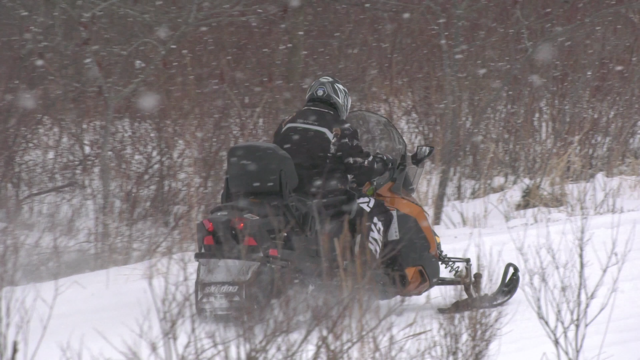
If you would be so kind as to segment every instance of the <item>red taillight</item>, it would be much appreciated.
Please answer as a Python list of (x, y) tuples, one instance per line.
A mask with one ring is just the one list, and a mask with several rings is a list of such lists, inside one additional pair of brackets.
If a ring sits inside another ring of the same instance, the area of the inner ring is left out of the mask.
[(244, 220), (241, 218), (236, 218), (231, 221), (231, 226), (236, 228), (238, 230), (242, 230), (244, 227)]
[(278, 251), (277, 249), (270, 249), (269, 252), (269, 256), (279, 256)]
[(249, 246), (257, 246), (257, 243), (253, 237), (245, 237), (244, 241), (244, 245)]
[(203, 243), (204, 241), (204, 245), (214, 245), (214, 240), (212, 235), (209, 235), (205, 237)]
[(214, 228), (213, 224), (207, 219), (206, 219), (202, 221), (203, 224), (207, 230), (207, 231), (212, 232), (213, 232)]

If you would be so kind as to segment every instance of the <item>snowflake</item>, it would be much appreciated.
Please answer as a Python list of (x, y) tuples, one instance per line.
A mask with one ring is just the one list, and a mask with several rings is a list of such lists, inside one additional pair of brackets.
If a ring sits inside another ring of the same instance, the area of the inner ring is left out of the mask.
[(171, 35), (172, 32), (169, 29), (167, 25), (163, 25), (156, 30), (156, 34), (159, 38), (163, 40), (167, 38)]
[(534, 59), (542, 63), (548, 63), (552, 61), (556, 54), (556, 51), (554, 47), (551, 43), (543, 43), (535, 50), (534, 55)]
[(535, 74), (531, 75), (530, 75), (528, 79), (532, 83), (534, 87), (538, 87), (542, 85), (543, 85), (544, 81), (539, 75)]
[(28, 92), (22, 92), (18, 94), (17, 98), (17, 102), (18, 106), (24, 109), (29, 110), (33, 109), (35, 108), (37, 104), (35, 96), (32, 93)]
[(137, 107), (141, 110), (148, 113), (157, 111), (158, 107), (159, 107), (161, 98), (159, 94), (152, 92), (147, 91), (143, 93), (138, 97), (137, 102)]

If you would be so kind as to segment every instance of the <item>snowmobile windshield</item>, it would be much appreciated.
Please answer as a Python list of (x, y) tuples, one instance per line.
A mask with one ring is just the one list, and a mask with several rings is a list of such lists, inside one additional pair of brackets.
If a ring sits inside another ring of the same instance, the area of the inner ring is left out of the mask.
[(360, 139), (360, 144), (364, 149), (372, 154), (379, 153), (390, 156), (396, 160), (396, 164), (400, 163), (401, 157), (406, 153), (406, 144), (402, 136), (393, 124), (386, 118), (380, 115), (366, 111), (355, 111), (350, 113), (346, 120), (354, 128), (358, 130)]
[(404, 190), (405, 190), (412, 194), (414, 193), (418, 184), (423, 173), (424, 167), (424, 163), (419, 166), (411, 165), (407, 167), (407, 171), (405, 177), (403, 186)]

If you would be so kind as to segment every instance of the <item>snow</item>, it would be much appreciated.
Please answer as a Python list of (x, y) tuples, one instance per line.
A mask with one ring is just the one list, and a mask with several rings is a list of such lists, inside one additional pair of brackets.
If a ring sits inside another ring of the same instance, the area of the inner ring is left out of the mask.
[(534, 59), (541, 63), (549, 63), (555, 58), (556, 54), (556, 50), (551, 43), (545, 42), (536, 48), (533, 55)]
[(25, 91), (18, 93), (17, 100), (18, 106), (22, 108), (27, 110), (31, 110), (35, 108), (37, 104), (35, 95), (30, 92)]
[[(516, 263), (523, 269), (522, 261), (514, 245), (520, 240), (524, 242), (537, 242), (531, 249), (539, 248), (549, 234), (566, 240), (567, 223), (577, 218), (551, 217), (547, 223), (530, 225), (513, 220), (502, 226), (495, 226), (484, 229), (471, 228), (463, 229), (437, 229), (443, 241), (450, 240), (446, 245), (450, 254), (464, 253), (474, 259), (477, 251), (473, 251), (476, 246), (482, 247), (483, 253), (493, 249), (493, 264), (480, 264), (485, 267), (498, 264), (502, 265), (510, 261)], [(608, 333), (604, 339), (602, 358), (625, 359), (636, 359), (634, 349), (640, 346), (640, 311), (634, 304), (640, 293), (640, 287), (635, 279), (634, 269), (640, 260), (640, 250), (636, 247), (631, 252), (621, 278), (615, 303), (616, 309), (611, 314)], [(523, 294), (523, 287), (528, 285), (527, 275), (523, 270), (520, 289), (517, 294), (507, 305), (508, 323), (502, 331), (502, 336), (498, 342), (500, 359), (540, 359), (544, 353), (550, 358), (555, 357), (553, 348), (547, 339), (533, 312), (529, 307)], [(590, 227), (588, 231), (597, 242), (611, 240), (613, 226), (618, 227), (618, 236), (623, 241), (629, 238), (635, 239), (638, 234), (635, 228), (640, 218), (640, 210), (618, 215), (598, 215), (589, 217)], [(609, 311), (605, 311), (592, 326), (588, 335), (585, 352), (587, 358), (597, 355), (608, 321)], [(434, 302), (442, 301), (443, 306), (448, 301), (443, 298), (435, 297)]]
[(155, 112), (158, 108), (161, 99), (159, 94), (149, 91), (144, 91), (139, 97), (137, 101), (137, 105), (139, 109), (145, 112)]
[(164, 40), (168, 38), (171, 34), (172, 33), (168, 26), (166, 25), (162, 25), (156, 30), (156, 34), (160, 39)]
[(539, 75), (535, 74), (529, 76), (529, 81), (535, 86), (533, 87), (538, 87), (544, 84), (544, 79), (542, 79)]
[(302, 2), (302, 0), (289, 0), (289, 6), (293, 7), (291, 8), (296, 8), (300, 6)]
[[(586, 235), (591, 238), (591, 247), (600, 253), (617, 238), (619, 253), (627, 239), (631, 247), (612, 304), (589, 328), (584, 353), (584, 358), (623, 359), (639, 359), (640, 337), (640, 309), (637, 305), (640, 289), (635, 273), (640, 263), (640, 247), (633, 243), (640, 234), (640, 178), (622, 177), (611, 179), (600, 176), (590, 183), (569, 185), (569, 204), (563, 208), (514, 211), (521, 188), (513, 188), (476, 200), (449, 203), (445, 210), (445, 225), (434, 227), (442, 239), (443, 251), (452, 256), (470, 256), (474, 261), (474, 267), (493, 277), (485, 283), (489, 289), (496, 285), (503, 267), (508, 261), (518, 264), (522, 271), (521, 284), (517, 294), (503, 307), (505, 318), (498, 340), (493, 345), (490, 357), (498, 359), (530, 359), (555, 358), (554, 349), (526, 300), (524, 290), (530, 283), (517, 248), (522, 245), (537, 249), (551, 239), (558, 244), (571, 240), (576, 222), (586, 224)], [(3, 289), (5, 301), (13, 298), (13, 304), (34, 304), (35, 312), (30, 324), (28, 348), (31, 355), (41, 334), (43, 339), (36, 355), (36, 359), (55, 359), (79, 349), (88, 357), (123, 358), (115, 349), (127, 346), (140, 350), (145, 345), (134, 335), (146, 328), (149, 334), (156, 334), (159, 328), (156, 310), (161, 294), (166, 292), (166, 280), (182, 284), (184, 289), (192, 289), (195, 278), (196, 263), (192, 259), (192, 253), (183, 253), (146, 262), (68, 277), (55, 281)], [(417, 315), (427, 323), (435, 322), (441, 317), (435, 309), (451, 304), (455, 295), (450, 288), (434, 288), (422, 296), (407, 299), (395, 325), (394, 332)], [(580, 208), (571, 204), (573, 196), (583, 195), (589, 205)], [(594, 252), (588, 260), (592, 266), (589, 279), (595, 278), (598, 261)], [(43, 325), (53, 301), (51, 320), (43, 335)], [(188, 330), (192, 324), (188, 321), (181, 326)], [(385, 301), (390, 307), (399, 300)], [(616, 201), (604, 205), (613, 196)], [(182, 311), (191, 313), (191, 308)]]

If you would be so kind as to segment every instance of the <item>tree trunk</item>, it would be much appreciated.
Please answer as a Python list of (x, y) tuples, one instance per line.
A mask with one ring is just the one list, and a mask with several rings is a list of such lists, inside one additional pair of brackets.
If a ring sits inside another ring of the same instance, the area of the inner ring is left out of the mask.
[(304, 61), (303, 51), (304, 31), (304, 8), (301, 0), (296, 3), (296, 6), (290, 6), (287, 21), (289, 44), (288, 64), (287, 75), (289, 84), (296, 86), (300, 85), (301, 72)]
[(435, 203), (434, 216), (434, 225), (440, 225), (445, 201), (446, 192), (450, 178), (450, 167), (443, 163), (441, 166), (439, 183), (438, 184), (438, 189)]
[(107, 98), (107, 112), (103, 129), (101, 136), (101, 151), (99, 163), (100, 165), (100, 177), (102, 188), (102, 198), (101, 207), (99, 215), (101, 228), (99, 234), (97, 245), (97, 251), (98, 253), (103, 250), (102, 245), (107, 244), (109, 235), (109, 222), (108, 222), (110, 206), (110, 198), (111, 176), (109, 158), (111, 131), (114, 112), (112, 100)]

